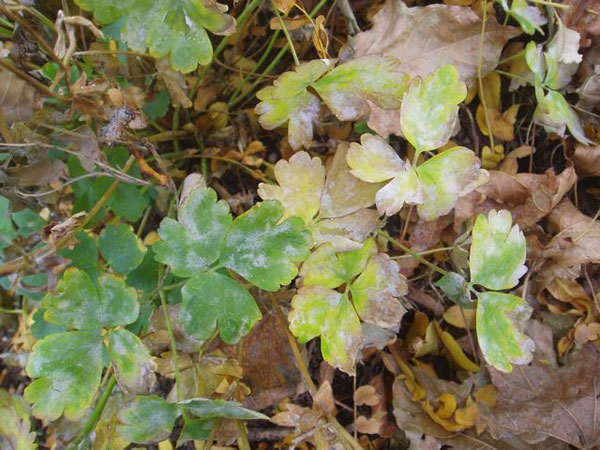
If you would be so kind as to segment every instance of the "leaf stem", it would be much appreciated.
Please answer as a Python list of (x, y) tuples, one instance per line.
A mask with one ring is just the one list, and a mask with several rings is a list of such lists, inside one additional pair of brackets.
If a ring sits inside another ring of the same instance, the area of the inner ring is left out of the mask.
[(482, 23), (479, 46), (479, 51), (477, 69), (478, 84), (480, 100), (484, 110), (484, 117), (488, 131), (488, 135), (490, 142), (490, 146), (492, 150), (495, 148), (492, 126), (485, 98), (485, 92), (483, 88), (482, 73), (481, 71), (483, 62), (483, 54), (485, 38), (485, 32), (487, 17), (487, 0), (483, 0), (483, 12)]
[(273, 3), (273, 0), (272, 0), (273, 8), (274, 10), (280, 25), (288, 43), (290, 49), (296, 66), (300, 65), (298, 57), (290, 35), (278, 9)]
[(94, 429), (100, 417), (116, 383), (116, 378), (114, 372), (109, 379), (105, 389), (92, 413), (88, 418), (84, 426), (74, 439), (69, 445), (66, 450), (76, 450), (79, 446), (89, 435)]
[(432, 263), (416, 252), (407, 247), (399, 241), (391, 237), (387, 232), (383, 231), (379, 231), (378, 234), (380, 236), (392, 243), (396, 247), (400, 249), (418, 261), (426, 265), (433, 270), (445, 276), (448, 272), (442, 269), (438, 266)]
[(532, 3), (537, 4), (554, 7), (556, 8), (563, 9), (568, 9), (572, 6), (569, 5), (551, 2), (552, 1), (540, 0), (530, 0)]
[[(178, 363), (178, 354), (176, 345), (176, 341), (168, 308), (163, 288), (162, 285), (159, 289), (159, 296), (168, 333), (171, 350), (171, 359), (174, 367), (176, 390), (176, 397), (178, 402), (182, 400), (181, 387), (181, 376)], [(159, 270), (159, 277), (161, 285), (164, 280), (164, 268), (162, 265)]]

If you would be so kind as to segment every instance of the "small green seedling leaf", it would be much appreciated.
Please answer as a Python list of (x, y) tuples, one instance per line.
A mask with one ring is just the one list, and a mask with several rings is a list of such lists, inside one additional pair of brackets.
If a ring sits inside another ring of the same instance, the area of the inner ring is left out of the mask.
[(290, 330), (302, 344), (312, 339), (321, 336), (321, 351), (324, 358), (331, 365), (338, 368), (351, 375), (355, 374), (355, 366), (356, 356), (363, 340), (360, 321), (350, 301), (346, 295), (322, 286), (307, 286), (299, 289), (297, 293), (292, 300), (292, 309), (289, 314)]
[(134, 270), (142, 261), (147, 250), (143, 243), (135, 234), (131, 226), (123, 223), (108, 226), (100, 233), (99, 242), (100, 251), (103, 257), (112, 269), (121, 274), (127, 274)]
[(191, 398), (179, 402), (178, 405), (195, 416), (202, 419), (211, 419), (218, 418), (240, 420), (269, 420), (269, 418), (263, 414), (243, 407), (240, 403), (222, 400), (214, 400), (203, 398)]
[(90, 330), (129, 324), (137, 319), (139, 308), (136, 291), (132, 288), (127, 288), (123, 280), (111, 274), (101, 274), (95, 286), (88, 274), (74, 267), (69, 267), (64, 273), (63, 278), (59, 281), (56, 295), (50, 293), (45, 296), (41, 304), (46, 310), (43, 316), (47, 321), (55, 325), (61, 325), (71, 329)]
[(108, 353), (114, 368), (116, 377), (120, 387), (127, 392), (138, 394), (143, 394), (148, 393), (156, 379), (154, 373), (155, 366), (146, 347), (138, 337), (127, 330), (121, 329), (113, 329), (108, 332)]
[(298, 217), (290, 217), (281, 222), (283, 215), (283, 208), (279, 202), (269, 200), (255, 206), (234, 220), (221, 250), (221, 261), (224, 266), (236, 272), (255, 285), (265, 290), (276, 292), (283, 285), (289, 284), (297, 275), (297, 268), (295, 263), (305, 260), (310, 254), (311, 238), (310, 232), (306, 230), (302, 219)]
[(29, 378), (39, 378), (32, 382), (24, 391), (25, 397), (28, 402), (33, 403), (33, 415), (38, 418), (50, 421), (56, 420), (64, 413), (65, 417), (72, 421), (78, 420), (83, 416), (90, 405), (100, 384), (102, 369), (102, 341), (98, 334), (80, 331), (51, 334), (35, 344), (28, 360), (26, 370)]
[(513, 0), (509, 8), (507, 0), (500, 0), (499, 2), (506, 13), (515, 19), (520, 25), (522, 30), (527, 34), (532, 35), (537, 31), (543, 35), (544, 34), (541, 27), (547, 23), (547, 20), (536, 5), (529, 5), (526, 0)]
[(216, 192), (209, 188), (198, 188), (192, 190), (179, 206), (179, 215), (177, 221), (170, 218), (164, 218), (158, 230), (161, 240), (153, 245), (156, 260), (169, 266), (174, 274), (181, 277), (192, 277), (205, 269), (219, 258), (221, 244), (232, 221), (228, 203), (222, 200), (218, 201)]
[(519, 278), (527, 272), (527, 268), (524, 264), (526, 256), (526, 242), (523, 234), (517, 225), (512, 226), (512, 218), (510, 212), (505, 210), (498, 212), (491, 210), (487, 217), (481, 213), (477, 218), (472, 233), (472, 243), (470, 253), (470, 260), (471, 282), (481, 285), (489, 289), (496, 290), (510, 289), (517, 285)]
[(183, 299), (180, 316), (180, 320), (187, 332), (198, 339), (205, 340), (210, 337), (218, 326), (221, 339), (226, 342), (232, 344), (238, 342), (240, 338), (248, 333), (256, 323), (261, 319), (262, 315), (252, 295), (236, 281), (225, 275), (215, 272), (206, 272), (195, 277), (188, 281), (181, 290)]
[(312, 142), (313, 132), (313, 124), (316, 120), (319, 112), (320, 102), (319, 98), (306, 89), (317, 80), (330, 68), (323, 60), (315, 60), (298, 66), (295, 70), (283, 73), (273, 84), (257, 92), (257, 98), (262, 101), (254, 108), (259, 117), (259, 121), (262, 127), (268, 130), (272, 130), (288, 122), (288, 140), (292, 148), (296, 150), (302, 147), (308, 148)]
[(37, 449), (36, 438), (36, 432), (30, 431), (31, 423), (27, 408), (23, 398), (17, 395), (9, 395), (5, 389), (0, 389), (0, 419), (0, 447), (10, 450), (33, 450)]
[(406, 313), (406, 309), (397, 298), (407, 293), (407, 286), (405, 278), (400, 273), (398, 264), (385, 254), (377, 254), (370, 258), (366, 267), (350, 288), (353, 303), (358, 314), (363, 321), (385, 328), (398, 331), (402, 317)]
[(466, 98), (467, 90), (465, 83), (459, 80), (458, 70), (453, 65), (446, 65), (439, 68), (424, 79), (417, 78), (412, 81), (409, 88), (402, 101), (401, 114), (401, 125), (402, 131), (407, 140), (413, 145), (418, 153), (438, 148), (445, 144), (451, 136), (457, 119), (458, 105)]
[(469, 287), (464, 277), (454, 272), (449, 272), (436, 281), (434, 284), (442, 290), (450, 300), (465, 309), (473, 309), (476, 303), (472, 301), (469, 294)]
[(287, 161), (282, 159), (275, 164), (274, 173), (278, 185), (260, 183), (257, 194), (264, 200), (277, 200), (282, 204), (284, 211), (283, 218), (294, 216), (301, 217), (307, 225), (311, 222), (319, 210), (325, 181), (325, 169), (320, 159), (316, 157), (311, 158), (308, 153), (302, 151), (295, 154)]
[(235, 20), (229, 15), (225, 14), (227, 7), (214, 1), (202, 0), (163, 0), (159, 1), (143, 0), (108, 1), (100, 0), (77, 0), (76, 4), (85, 10), (94, 11), (95, 19), (104, 24), (111, 23), (124, 16), (126, 17), (122, 38), (134, 51), (145, 53), (147, 49), (154, 58), (170, 57), (171, 67), (186, 74), (196, 69), (199, 64), (206, 65), (212, 60), (212, 45), (206, 29), (218, 35), (231, 35), (235, 30)]
[(533, 341), (521, 332), (525, 323), (531, 314), (531, 309), (522, 298), (512, 295), (495, 292), (481, 292), (479, 296), (476, 314), (476, 328), (479, 344), (485, 359), (488, 363), (497, 369), (506, 372), (511, 372), (513, 364), (526, 364), (531, 361), (535, 345)]
[(410, 77), (399, 69), (400, 61), (393, 57), (377, 55), (368, 55), (351, 60), (340, 65), (312, 85), (326, 104), (339, 120), (352, 121), (367, 118), (370, 112), (370, 108), (367, 100), (386, 110), (400, 108), (402, 97), (407, 88)]
[(122, 424), (117, 426), (117, 432), (122, 436), (132, 442), (144, 444), (159, 442), (167, 438), (172, 430), (176, 419), (179, 414), (179, 408), (177, 404), (169, 403), (165, 400), (156, 396), (137, 396), (130, 405), (119, 413), (119, 419)]
[(34, 233), (40, 232), (42, 228), (46, 225), (46, 221), (40, 217), (37, 213), (27, 208), (19, 211), (12, 214), (12, 219), (16, 226), (18, 230), (17, 232), (19, 236), (25, 237), (29, 236)]

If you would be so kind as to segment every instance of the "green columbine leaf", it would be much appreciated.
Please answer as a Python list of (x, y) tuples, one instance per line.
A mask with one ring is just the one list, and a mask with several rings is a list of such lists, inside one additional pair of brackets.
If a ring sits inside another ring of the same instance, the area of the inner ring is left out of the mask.
[(531, 309), (522, 298), (512, 295), (494, 292), (481, 292), (479, 296), (476, 314), (476, 326), (478, 341), (485, 359), (489, 364), (502, 371), (511, 372), (512, 364), (526, 364), (531, 361), (535, 344), (530, 338), (521, 333), (524, 324), (531, 314)]
[(177, 221), (170, 218), (164, 218), (158, 230), (161, 240), (153, 245), (156, 260), (169, 266), (174, 274), (181, 277), (191, 277), (205, 269), (219, 258), (221, 243), (232, 221), (227, 202), (222, 200), (218, 201), (216, 192), (209, 188), (198, 188), (192, 190), (179, 207), (179, 216)]
[(102, 343), (99, 335), (81, 331), (68, 332), (52, 334), (35, 344), (32, 352), (29, 356), (26, 369), (29, 378), (38, 378), (25, 389), (24, 394), (27, 401), (33, 404), (33, 413), (37, 418), (52, 421), (58, 419), (63, 413), (67, 419), (75, 421), (81, 418), (89, 407), (100, 384), (102, 369)]
[(63, 249), (59, 254), (63, 257), (71, 260), (71, 266), (85, 271), (92, 279), (96, 279), (100, 272), (98, 261), (98, 241), (90, 236), (84, 231), (79, 231), (75, 236), (78, 242), (70, 249)]
[(119, 413), (119, 419), (122, 424), (117, 426), (117, 432), (122, 436), (131, 442), (140, 443), (153, 443), (161, 441), (167, 438), (172, 430), (179, 412), (178, 406), (156, 396), (137, 396), (131, 404)]
[(96, 19), (102, 23), (112, 23), (122, 16), (126, 17), (122, 38), (133, 50), (143, 53), (148, 49), (153, 57), (160, 58), (170, 55), (171, 67), (186, 74), (196, 69), (199, 64), (206, 65), (212, 60), (212, 46), (206, 29), (220, 35), (229, 35), (235, 31), (235, 20), (226, 13), (228, 7), (210, 0), (127, 0), (123, 1), (85, 0), (75, 0), (83, 10), (93, 10)]
[(395, 58), (377, 55), (367, 55), (347, 62), (340, 65), (312, 85), (327, 105), (339, 120), (352, 121), (367, 117), (370, 111), (367, 100), (384, 109), (398, 109), (401, 105), (402, 97), (407, 88), (410, 77), (406, 74), (399, 70), (400, 61)]
[(454, 272), (447, 273), (434, 283), (438, 287), (444, 292), (448, 298), (461, 307), (467, 309), (474, 309), (475, 304), (470, 297), (469, 291), (469, 287), (464, 277)]
[(123, 274), (127, 274), (136, 268), (142, 261), (147, 250), (140, 239), (135, 234), (131, 226), (122, 223), (108, 226), (100, 233), (99, 242), (100, 251), (103, 257), (113, 270)]
[(33, 450), (37, 449), (36, 438), (36, 433), (31, 431), (30, 432), (31, 424), (26, 405), (22, 397), (15, 395), (9, 395), (5, 389), (0, 389), (0, 421), (0, 447), (9, 450)]
[(150, 357), (148, 350), (139, 338), (129, 331), (122, 329), (116, 329), (108, 331), (108, 353), (114, 368), (116, 377), (119, 385), (124, 391), (139, 394), (148, 393), (155, 381), (154, 368), (155, 366)]
[(401, 114), (401, 126), (403, 134), (419, 153), (423, 151), (433, 150), (445, 144), (451, 136), (457, 118), (458, 106), (466, 97), (467, 89), (465, 83), (459, 80), (458, 70), (450, 64), (439, 68), (423, 80), (418, 78), (412, 81), (410, 86), (402, 101)]
[(240, 403), (230, 401), (218, 400), (214, 400), (202, 398), (194, 398), (181, 401), (177, 404), (197, 417), (203, 419), (208, 419), (219, 418), (241, 420), (269, 420), (269, 418), (263, 414), (243, 407)]
[(407, 293), (407, 286), (405, 278), (399, 273), (400, 267), (385, 254), (377, 254), (370, 258), (366, 267), (350, 288), (353, 303), (361, 319), (366, 322), (397, 331), (401, 320), (406, 311), (404, 307), (397, 298)]
[(506, 13), (514, 18), (518, 22), (522, 29), (526, 34), (533, 35), (536, 30), (542, 34), (544, 34), (541, 27), (547, 23), (547, 20), (536, 5), (529, 5), (526, 0), (512, 0), (511, 6), (509, 8), (507, 0), (501, 0), (499, 2)]
[(70, 267), (64, 273), (63, 278), (59, 281), (56, 295), (50, 293), (45, 296), (41, 304), (46, 310), (43, 317), (50, 323), (76, 329), (86, 329), (91, 330), (128, 324), (134, 322), (138, 315), (138, 306), (136, 290), (127, 288), (123, 280), (111, 274), (101, 274), (95, 286), (88, 274), (76, 268)]
[(288, 140), (292, 148), (297, 150), (301, 147), (309, 147), (312, 141), (313, 131), (313, 124), (316, 120), (319, 112), (320, 102), (319, 98), (308, 91), (307, 87), (320, 78), (329, 69), (329, 65), (319, 59), (300, 65), (293, 71), (283, 73), (273, 84), (257, 92), (256, 96), (261, 101), (254, 109), (259, 116), (259, 121), (262, 127), (268, 130), (274, 129), (288, 122)]
[(287, 161), (282, 159), (275, 164), (274, 173), (278, 185), (259, 183), (258, 195), (264, 200), (279, 200), (284, 208), (283, 218), (298, 216), (302, 218), (306, 225), (310, 223), (319, 210), (325, 179), (325, 169), (320, 159), (316, 157), (311, 158), (308, 153), (302, 151), (295, 154)]
[(321, 336), (321, 351), (324, 358), (328, 363), (352, 375), (355, 371), (356, 356), (363, 339), (360, 321), (347, 295), (343, 294), (322, 286), (309, 286), (300, 288), (292, 300), (292, 309), (289, 314), (290, 330), (302, 344), (314, 338)]
[(40, 217), (37, 213), (27, 208), (23, 209), (23, 210), (13, 213), (11, 217), (13, 221), (17, 227), (18, 231), (17, 232), (19, 236), (25, 237), (29, 236), (34, 233), (40, 232), (42, 228), (46, 225), (46, 221)]
[(184, 416), (183, 421), (183, 427), (178, 442), (180, 444), (192, 440), (207, 440), (216, 424), (217, 419), (193, 419), (188, 416)]
[(261, 319), (262, 315), (254, 299), (247, 290), (234, 280), (225, 275), (215, 272), (206, 272), (195, 277), (188, 281), (182, 289), (183, 300), (180, 315), (180, 320), (188, 333), (199, 339), (205, 340), (209, 338), (218, 326), (221, 339), (226, 342), (232, 344), (238, 342), (240, 338), (248, 333), (257, 321)]
[(229, 230), (221, 251), (221, 261), (224, 266), (233, 270), (260, 288), (269, 291), (277, 291), (281, 285), (287, 285), (294, 279), (297, 274), (296, 262), (300, 262), (308, 258), (311, 241), (310, 232), (304, 229), (303, 221), (298, 217), (290, 217), (279, 223), (283, 215), (283, 209), (279, 201), (265, 201), (255, 206), (235, 219)]
[(512, 226), (512, 220), (510, 212), (503, 210), (499, 212), (492, 210), (487, 217), (481, 213), (477, 218), (472, 233), (472, 243), (470, 253), (471, 282), (481, 285), (489, 289), (496, 290), (510, 289), (518, 283), (519, 278), (527, 272), (527, 268), (524, 264), (526, 256), (526, 244), (524, 236), (517, 225)]

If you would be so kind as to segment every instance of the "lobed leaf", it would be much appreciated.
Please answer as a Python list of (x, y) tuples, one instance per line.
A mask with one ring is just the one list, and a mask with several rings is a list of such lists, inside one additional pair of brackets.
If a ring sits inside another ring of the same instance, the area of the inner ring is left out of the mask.
[(108, 353), (115, 371), (115, 375), (119, 385), (124, 391), (139, 394), (148, 393), (156, 379), (154, 373), (155, 366), (146, 347), (138, 337), (129, 331), (124, 329), (113, 329), (108, 332)]
[(486, 361), (497, 369), (508, 373), (513, 369), (511, 364), (526, 364), (531, 361), (535, 345), (533, 341), (521, 332), (524, 325), (531, 313), (531, 309), (522, 298), (512, 295), (495, 292), (481, 292), (479, 298), (476, 313), (476, 327), (479, 344)]
[(188, 333), (198, 339), (205, 340), (209, 338), (218, 327), (221, 339), (226, 342), (232, 344), (238, 342), (240, 338), (250, 332), (255, 323), (261, 319), (262, 315), (252, 295), (236, 281), (212, 270), (198, 275), (187, 282), (181, 290), (183, 299), (181, 307), (180, 320)]
[(469, 287), (466, 280), (460, 274), (453, 272), (448, 272), (433, 284), (441, 289), (448, 298), (461, 307), (467, 309), (471, 309), (476, 306), (470, 297), (469, 291)]
[(544, 35), (541, 27), (547, 23), (547, 19), (540, 11), (536, 5), (529, 5), (526, 0), (513, 0), (509, 8), (507, 0), (500, 0), (500, 3), (505, 12), (516, 20), (519, 24), (524, 32), (532, 36), (537, 31)]
[(132, 288), (128, 288), (123, 280), (111, 274), (101, 274), (95, 286), (87, 272), (71, 267), (64, 271), (63, 278), (58, 282), (57, 294), (48, 293), (42, 301), (42, 307), (45, 308), (44, 319), (53, 324), (81, 330), (92, 330), (129, 324), (137, 320), (139, 308), (136, 291)]
[(459, 80), (459, 73), (453, 65), (446, 65), (439, 68), (422, 80), (417, 78), (412, 81), (409, 88), (402, 101), (401, 114), (401, 126), (403, 134), (419, 153), (423, 151), (433, 150), (445, 144), (451, 136), (457, 119), (458, 106), (466, 97), (467, 89), (465, 83)]
[(126, 224), (108, 225), (101, 233), (99, 239), (99, 245), (100, 251), (103, 257), (113, 270), (122, 274), (127, 274), (134, 270), (143, 260), (147, 250), (140, 239), (135, 234), (131, 226)]
[(262, 127), (268, 130), (274, 129), (288, 122), (288, 140), (292, 148), (296, 150), (302, 147), (309, 147), (312, 141), (313, 131), (313, 124), (316, 120), (319, 112), (320, 102), (319, 98), (308, 91), (307, 87), (320, 78), (330, 67), (320, 59), (299, 65), (294, 71), (284, 72), (273, 84), (258, 91), (256, 95), (261, 102), (254, 108), (259, 117), (259, 121)]
[(122, 424), (117, 426), (117, 432), (122, 436), (131, 442), (142, 443), (153, 443), (161, 441), (167, 438), (172, 430), (179, 412), (178, 406), (156, 396), (137, 396), (129, 406), (122, 410), (119, 414), (119, 419)]
[(269, 418), (263, 414), (243, 407), (240, 403), (222, 400), (214, 400), (203, 398), (191, 398), (179, 402), (178, 405), (200, 418), (204, 420), (208, 419), (219, 418), (239, 420), (269, 420)]
[(24, 394), (28, 402), (33, 403), (33, 415), (40, 419), (51, 421), (58, 419), (63, 413), (68, 420), (75, 421), (83, 417), (87, 409), (90, 405), (100, 384), (102, 369), (102, 341), (98, 334), (81, 331), (66, 332), (51, 334), (35, 344), (27, 362), (26, 371), (29, 378), (38, 378), (26, 387)]
[(4, 389), (0, 389), (0, 416), (2, 419), (0, 422), (0, 446), (9, 450), (34, 450), (38, 448), (36, 442), (36, 433), (31, 430), (31, 421), (27, 410), (27, 406), (22, 397), (15, 394), (11, 395)]
[(367, 55), (341, 64), (311, 85), (339, 120), (350, 121), (368, 117), (370, 110), (368, 101), (384, 109), (396, 109), (400, 107), (402, 96), (407, 88), (410, 77), (399, 69), (400, 61), (393, 57), (377, 55)]
[(314, 338), (321, 336), (321, 351), (324, 358), (331, 365), (338, 368), (351, 375), (355, 374), (355, 366), (356, 356), (363, 340), (361, 324), (357, 315), (347, 296), (328, 288), (320, 286), (307, 286), (299, 289), (297, 294), (292, 298), (292, 309), (289, 314), (290, 330), (302, 344)]
[(505, 210), (498, 212), (491, 210), (487, 217), (481, 213), (477, 218), (472, 233), (472, 243), (470, 253), (470, 260), (471, 282), (493, 290), (500, 290), (513, 288), (518, 282), (519, 278), (527, 272), (527, 268), (524, 264), (526, 256), (526, 244), (524, 236), (517, 225), (512, 226), (512, 218), (510, 212)]
[(320, 220), (309, 228), (312, 233), (314, 245), (319, 245), (325, 243), (331, 243), (336, 251), (343, 252), (360, 249), (362, 244), (369, 235), (381, 227), (382, 223), (379, 219), (379, 215), (377, 211), (370, 209), (361, 209), (357, 211), (341, 217)]
[(205, 269), (219, 258), (221, 250), (221, 244), (232, 222), (232, 218), (229, 212), (229, 205), (223, 200), (217, 201), (217, 194), (212, 188), (197, 188), (192, 190), (179, 207), (179, 214), (178, 221), (168, 218), (163, 219), (158, 230), (161, 240), (153, 245), (156, 260), (169, 266), (174, 274), (181, 277), (191, 277)]
[(299, 217), (290, 217), (281, 222), (284, 213), (282, 205), (277, 201), (268, 200), (255, 206), (234, 220), (221, 249), (221, 263), (226, 267), (236, 272), (255, 285), (265, 290), (276, 292), (283, 285), (289, 284), (297, 274), (296, 262), (300, 262), (306, 259), (310, 253), (311, 239), (310, 232), (305, 230), (303, 222)]

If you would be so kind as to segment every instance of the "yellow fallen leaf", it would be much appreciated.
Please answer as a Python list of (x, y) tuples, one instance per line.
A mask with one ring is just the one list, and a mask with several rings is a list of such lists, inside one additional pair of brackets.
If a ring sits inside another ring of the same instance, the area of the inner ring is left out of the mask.
[(158, 443), (158, 449), (161, 450), (173, 450), (173, 447), (170, 441), (169, 440), (165, 440), (163, 441)]
[(487, 384), (478, 389), (475, 393), (475, 397), (476, 401), (484, 404), (491, 407), (495, 407), (497, 400), (497, 391), (495, 387), (491, 384)]
[[(488, 108), (488, 117), (492, 131), (494, 137), (504, 141), (510, 141), (514, 140), (514, 125), (519, 108), (519, 105), (513, 105), (503, 113), (496, 109)], [(481, 131), (484, 135), (489, 136), (489, 132), (483, 106), (481, 104), (477, 106), (476, 115), (476, 121)]]
[(431, 353), (437, 351), (439, 347), (439, 339), (435, 330), (432, 323), (430, 323), (427, 328), (424, 338), (416, 341), (413, 346), (415, 358), (421, 357)]
[(473, 329), (475, 328), (476, 310), (474, 309), (463, 309), (457, 305), (453, 305), (447, 309), (443, 316), (444, 320), (448, 323), (458, 328), (466, 328)]
[(475, 421), (476, 421), (479, 415), (479, 411), (476, 404), (471, 397), (468, 397), (466, 401), (465, 407), (456, 410), (454, 417), (455, 421), (459, 424), (469, 428), (475, 425)]
[(534, 148), (531, 146), (519, 146), (508, 153), (498, 168), (501, 171), (511, 175), (516, 175), (518, 171), (518, 164), (517, 159), (523, 158), (532, 154)]
[(475, 363), (468, 358), (451, 334), (441, 329), (441, 328), (437, 322), (433, 322), (437, 333), (440, 339), (450, 354), (454, 362), (460, 367), (468, 371), (477, 372), (480, 370), (480, 366)]
[(499, 74), (495, 72), (491, 72), (481, 80), (483, 89), (478, 89), (478, 95), (483, 105), (484, 102), (488, 109), (500, 110), (500, 104), (501, 79)]
[(498, 144), (500, 145), (495, 145), (493, 150), (487, 145), (482, 148), (482, 153), (481, 157), (482, 163), (482, 167), (488, 170), (495, 169), (499, 162), (504, 159), (504, 149), (502, 144)]
[(449, 419), (453, 416), (455, 411), (457, 407), (457, 403), (455, 398), (452, 394), (448, 393), (444, 393), (436, 399), (439, 405), (435, 412), (437, 416), (443, 419)]
[(427, 400), (421, 404), (423, 409), (434, 422), (441, 426), (448, 431), (463, 431), (466, 427), (453, 421), (440, 417), (433, 408), (431, 404)]

